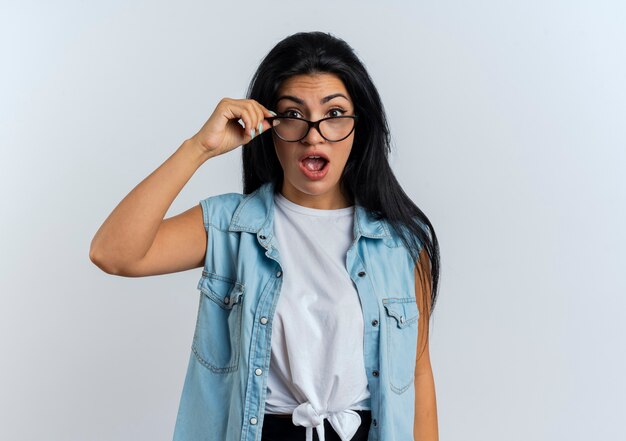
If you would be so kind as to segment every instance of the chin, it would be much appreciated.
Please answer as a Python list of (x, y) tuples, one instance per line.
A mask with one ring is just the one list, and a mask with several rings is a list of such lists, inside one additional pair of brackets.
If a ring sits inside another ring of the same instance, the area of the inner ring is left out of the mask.
[(324, 192), (333, 188), (337, 186), (339, 182), (330, 179), (327, 175), (324, 179), (316, 181), (312, 181), (305, 179), (298, 182), (299, 187), (311, 189), (317, 193)]
[(305, 179), (294, 182), (293, 180), (289, 181), (290, 186), (299, 192), (307, 194), (313, 196), (325, 194), (336, 186), (338, 182), (331, 182), (326, 180), (316, 181), (309, 181)]

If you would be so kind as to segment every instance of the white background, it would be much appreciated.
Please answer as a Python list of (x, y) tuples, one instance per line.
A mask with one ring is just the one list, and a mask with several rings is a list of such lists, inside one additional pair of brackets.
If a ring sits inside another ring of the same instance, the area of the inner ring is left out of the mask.
[[(0, 237), (0, 440), (171, 440), (196, 318), (200, 269), (144, 279), (108, 276), (88, 260), (89, 244), (97, 229), (118, 202), (202, 126), (222, 96), (242, 98), (257, 64), (278, 41), (295, 31), (326, 30), (346, 40), (366, 64), (388, 111), (394, 142), (392, 165), (403, 187), (432, 220), (441, 242), (441, 291), (431, 327), (431, 352), (442, 441), (626, 440), (625, 278), (626, 218), (626, 5), (620, 1), (585, 1), (293, 2), (256, 2), (72, 1), (2, 2), (0, 12), (0, 98), (1, 196)], [(205, 163), (174, 202), (166, 217), (175, 215), (211, 195), (241, 190), (240, 148)]]

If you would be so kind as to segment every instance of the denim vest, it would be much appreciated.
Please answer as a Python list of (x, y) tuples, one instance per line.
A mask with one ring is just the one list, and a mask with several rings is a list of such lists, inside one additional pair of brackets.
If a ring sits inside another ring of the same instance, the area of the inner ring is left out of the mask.
[[(261, 441), (267, 380), (271, 351), (272, 319), (280, 293), (283, 275), (279, 251), (273, 231), (274, 210), (273, 183), (266, 183), (250, 194), (228, 193), (200, 200), (208, 239), (205, 264), (197, 287), (200, 291), (197, 320), (174, 432), (173, 441)], [(416, 304), (414, 262), (404, 246), (385, 220), (375, 220), (363, 206), (355, 204), (353, 241), (346, 255), (346, 268), (358, 292), (364, 318), (364, 361), (370, 394), (372, 419), (368, 441), (413, 441), (414, 401), (414, 377), (418, 331), (417, 325), (419, 312)]]

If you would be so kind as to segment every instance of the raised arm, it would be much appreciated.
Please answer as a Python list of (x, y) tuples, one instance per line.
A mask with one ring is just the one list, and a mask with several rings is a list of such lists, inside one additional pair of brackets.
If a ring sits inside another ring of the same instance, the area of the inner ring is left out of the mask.
[(108, 217), (92, 239), (89, 256), (92, 262), (109, 274), (131, 277), (137, 277), (175, 272), (197, 267), (203, 264), (206, 247), (206, 234), (203, 224), (201, 208), (197, 205), (174, 217), (164, 219), (165, 214), (173, 201), (194, 173), (211, 156), (188, 139), (160, 166), (140, 183), (122, 200)]
[[(106, 273), (130, 277), (135, 277), (171, 273), (203, 266), (207, 238), (203, 223), (201, 207), (197, 205), (176, 216), (163, 219), (173, 201), (198, 168), (208, 159), (227, 152), (250, 141), (258, 132), (270, 129), (269, 122), (264, 119), (274, 114), (254, 100), (224, 98), (219, 103), (211, 116), (197, 134), (187, 140), (160, 166), (133, 189), (114, 209), (96, 233), (91, 243), (89, 254), (90, 260)], [(246, 130), (238, 123), (239, 119), (243, 120)]]

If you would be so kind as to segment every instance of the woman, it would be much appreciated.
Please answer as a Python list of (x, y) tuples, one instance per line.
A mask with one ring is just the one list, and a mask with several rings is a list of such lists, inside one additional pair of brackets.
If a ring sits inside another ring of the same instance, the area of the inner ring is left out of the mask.
[[(430, 441), (438, 439), (435, 392), (428, 350), (428, 321), (436, 300), (439, 269), (438, 241), (430, 221), (401, 189), (388, 163), (390, 138), (382, 102), (363, 64), (345, 42), (324, 32), (294, 33), (277, 44), (262, 61), (250, 84), (246, 99), (222, 99), (204, 126), (122, 200), (95, 235), (89, 258), (107, 273), (131, 277), (170, 273), (201, 267), (199, 311), (173, 439), (177, 440), (264, 440), (337, 440)], [(244, 191), (210, 197), (177, 216), (163, 219), (173, 200), (204, 161), (242, 146)]]

